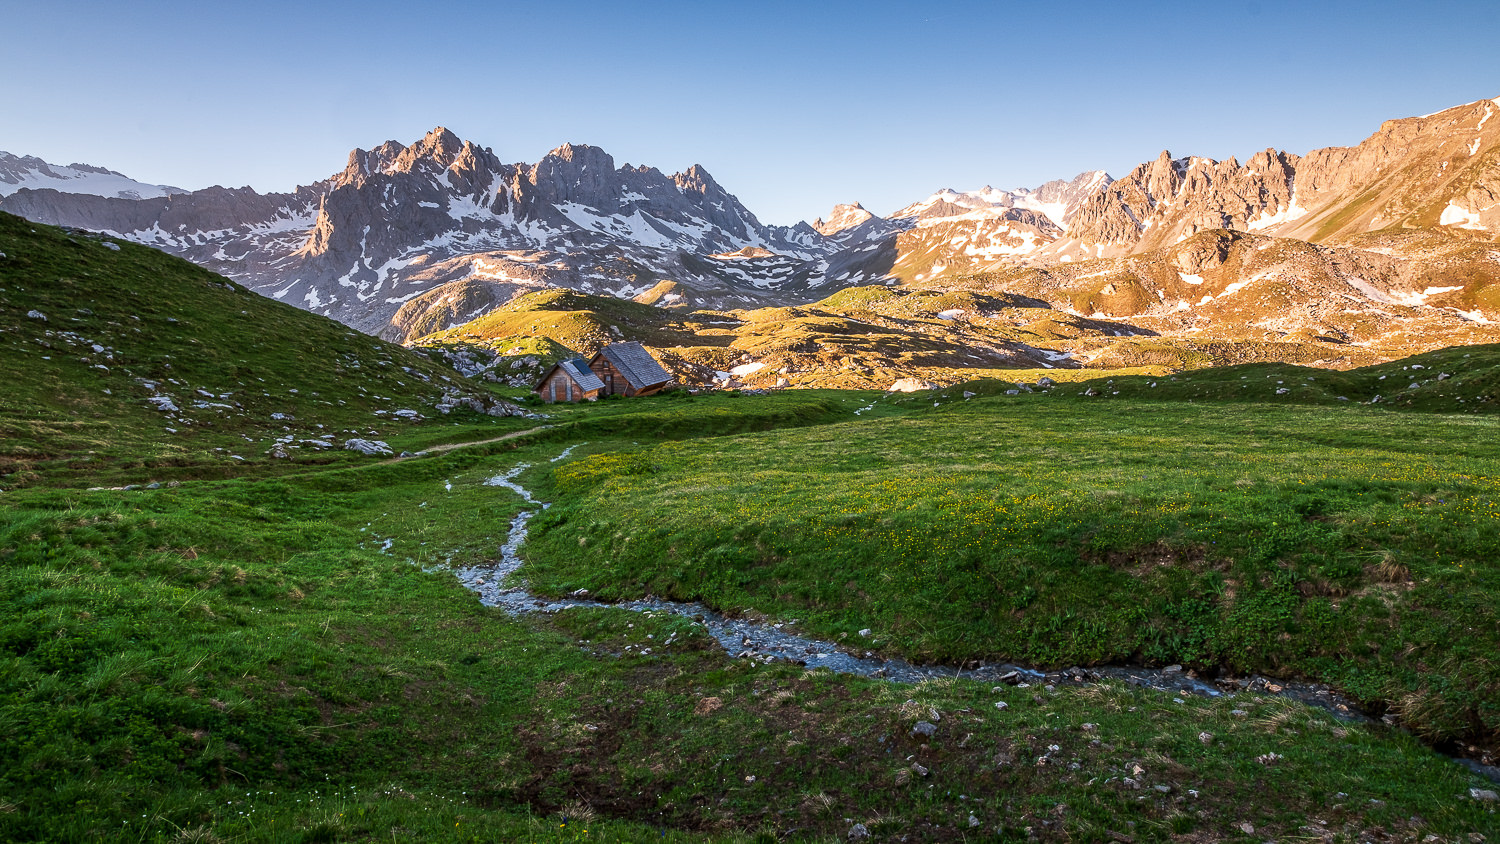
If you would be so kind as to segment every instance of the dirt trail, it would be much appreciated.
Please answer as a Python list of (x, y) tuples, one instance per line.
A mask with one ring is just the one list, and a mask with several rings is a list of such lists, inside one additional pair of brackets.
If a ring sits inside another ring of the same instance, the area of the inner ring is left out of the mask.
[(428, 447), (407, 457), (396, 457), (382, 462), (391, 463), (428, 455), (445, 452), (460, 448), (490, 444), (533, 434), (555, 426), (545, 425), (521, 431), (514, 432), (490, 439), (483, 440), (441, 444)]

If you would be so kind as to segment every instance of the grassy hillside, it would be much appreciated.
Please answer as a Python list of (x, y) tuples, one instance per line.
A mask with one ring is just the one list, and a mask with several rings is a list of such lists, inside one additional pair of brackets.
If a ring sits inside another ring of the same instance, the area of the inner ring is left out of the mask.
[(656, 307), (607, 296), (598, 296), (561, 289), (553, 289), (521, 296), (463, 325), (429, 335), (419, 341), (425, 343), (449, 341), (478, 342), (527, 338), (545, 338), (576, 352), (591, 354), (607, 343), (622, 339), (638, 340), (654, 346), (674, 345), (692, 335), (678, 323), (680, 315)]
[(335, 322), (261, 297), (226, 279), (154, 249), (32, 223), (10, 215), (0, 216), (0, 383), (6, 384), (0, 407), (0, 488), (10, 488), (65, 474), (79, 479), (130, 478), (166, 480), (191, 466), (200, 473), (233, 472), (237, 463), (262, 460), (275, 439), (293, 435), (293, 453), (308, 457), (318, 449), (304, 441), (321, 437), (398, 438), (413, 422), (393, 416), (400, 409), (448, 419), (433, 408), (447, 390), (488, 399), (488, 395), (450, 370), (406, 349), (368, 337)]

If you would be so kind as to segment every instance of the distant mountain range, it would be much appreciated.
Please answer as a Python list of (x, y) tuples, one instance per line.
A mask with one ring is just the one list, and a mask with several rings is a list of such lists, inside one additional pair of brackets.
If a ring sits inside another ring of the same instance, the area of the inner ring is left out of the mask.
[[(854, 202), (810, 224), (767, 226), (698, 165), (670, 177), (651, 167), (619, 166), (600, 148), (565, 144), (534, 164), (505, 164), (491, 151), (439, 127), (409, 146), (393, 141), (351, 153), (343, 170), (317, 183), (280, 194), (216, 187), (191, 192), (137, 182), (101, 168), (0, 154), (0, 208), (37, 221), (103, 231), (183, 256), (267, 295), (390, 339), (405, 340), (465, 323), (527, 292), (554, 286), (673, 307), (725, 310), (812, 303), (847, 287), (876, 284), (1014, 292), (1079, 315), (1142, 322), (1176, 331), (1310, 331), (1361, 343), (1410, 319), (1455, 330), (1500, 320), (1500, 252), (1492, 248), (1500, 220), (1500, 100), (1484, 100), (1421, 117), (1389, 121), (1357, 147), (1319, 149), (1302, 156), (1266, 149), (1245, 163), (1163, 154), (1117, 179), (1097, 170), (1030, 189), (937, 192), (882, 219)], [(1385, 314), (1379, 330), (1339, 314)], [(1245, 233), (1202, 240), (1197, 235), (1217, 231)], [(1283, 305), (1245, 307), (1250, 298)]]
[(22, 189), (51, 189), (62, 193), (81, 194), (129, 199), (154, 198), (187, 192), (182, 189), (164, 185), (155, 185), (138, 182), (117, 172), (85, 164), (55, 165), (33, 156), (18, 156), (0, 150), (0, 197), (8, 196)]

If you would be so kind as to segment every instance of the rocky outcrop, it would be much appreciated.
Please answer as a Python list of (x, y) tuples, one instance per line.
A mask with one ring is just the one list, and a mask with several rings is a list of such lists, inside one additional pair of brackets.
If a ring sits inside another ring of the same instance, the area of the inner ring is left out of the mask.
[(1269, 149), (1255, 155), (1246, 164), (1195, 157), (1174, 159), (1167, 151), (1087, 198), (1067, 232), (1081, 244), (1116, 246), (1135, 253), (1160, 248), (1207, 229), (1255, 231), (1319, 242), (1339, 242), (1360, 234), (1387, 228), (1453, 227), (1492, 234), (1500, 230), (1500, 123), (1500, 104), (1486, 100), (1422, 117), (1389, 121), (1358, 146), (1323, 148), (1301, 156)]
[(851, 204), (841, 204), (834, 206), (826, 221), (821, 217), (813, 221), (811, 227), (821, 234), (830, 237), (841, 232), (868, 222), (877, 218), (874, 214), (865, 209), (860, 203), (856, 202)]

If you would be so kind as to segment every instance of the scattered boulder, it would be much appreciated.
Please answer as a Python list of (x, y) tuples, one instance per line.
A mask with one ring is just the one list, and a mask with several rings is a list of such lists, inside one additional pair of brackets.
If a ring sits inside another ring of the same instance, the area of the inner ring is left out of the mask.
[(937, 729), (935, 724), (927, 721), (918, 721), (912, 729), (912, 735), (930, 736), (934, 735)]
[(1500, 801), (1500, 794), (1493, 790), (1486, 789), (1470, 788), (1470, 797), (1475, 800), (1482, 802), (1493, 802)]
[(267, 453), (271, 457), (275, 459), (290, 459), (290, 454), (283, 443), (277, 441)]
[(44, 322), (48, 322), (48, 318), (41, 312), (33, 309), (28, 311), (26, 317)]
[[(526, 416), (530, 415), (516, 404), (493, 398), (487, 400), (473, 395), (466, 395), (456, 390), (448, 389), (434, 408), (444, 415), (457, 408), (466, 408), (475, 412), (495, 417)], [(396, 415), (401, 415), (404, 411), (398, 411)]]
[(862, 840), (870, 837), (870, 833), (863, 823), (856, 823), (848, 830), (847, 837), (850, 840)]
[(355, 438), (344, 441), (345, 450), (354, 450), (366, 455), (393, 455), (393, 451), (386, 442)]

